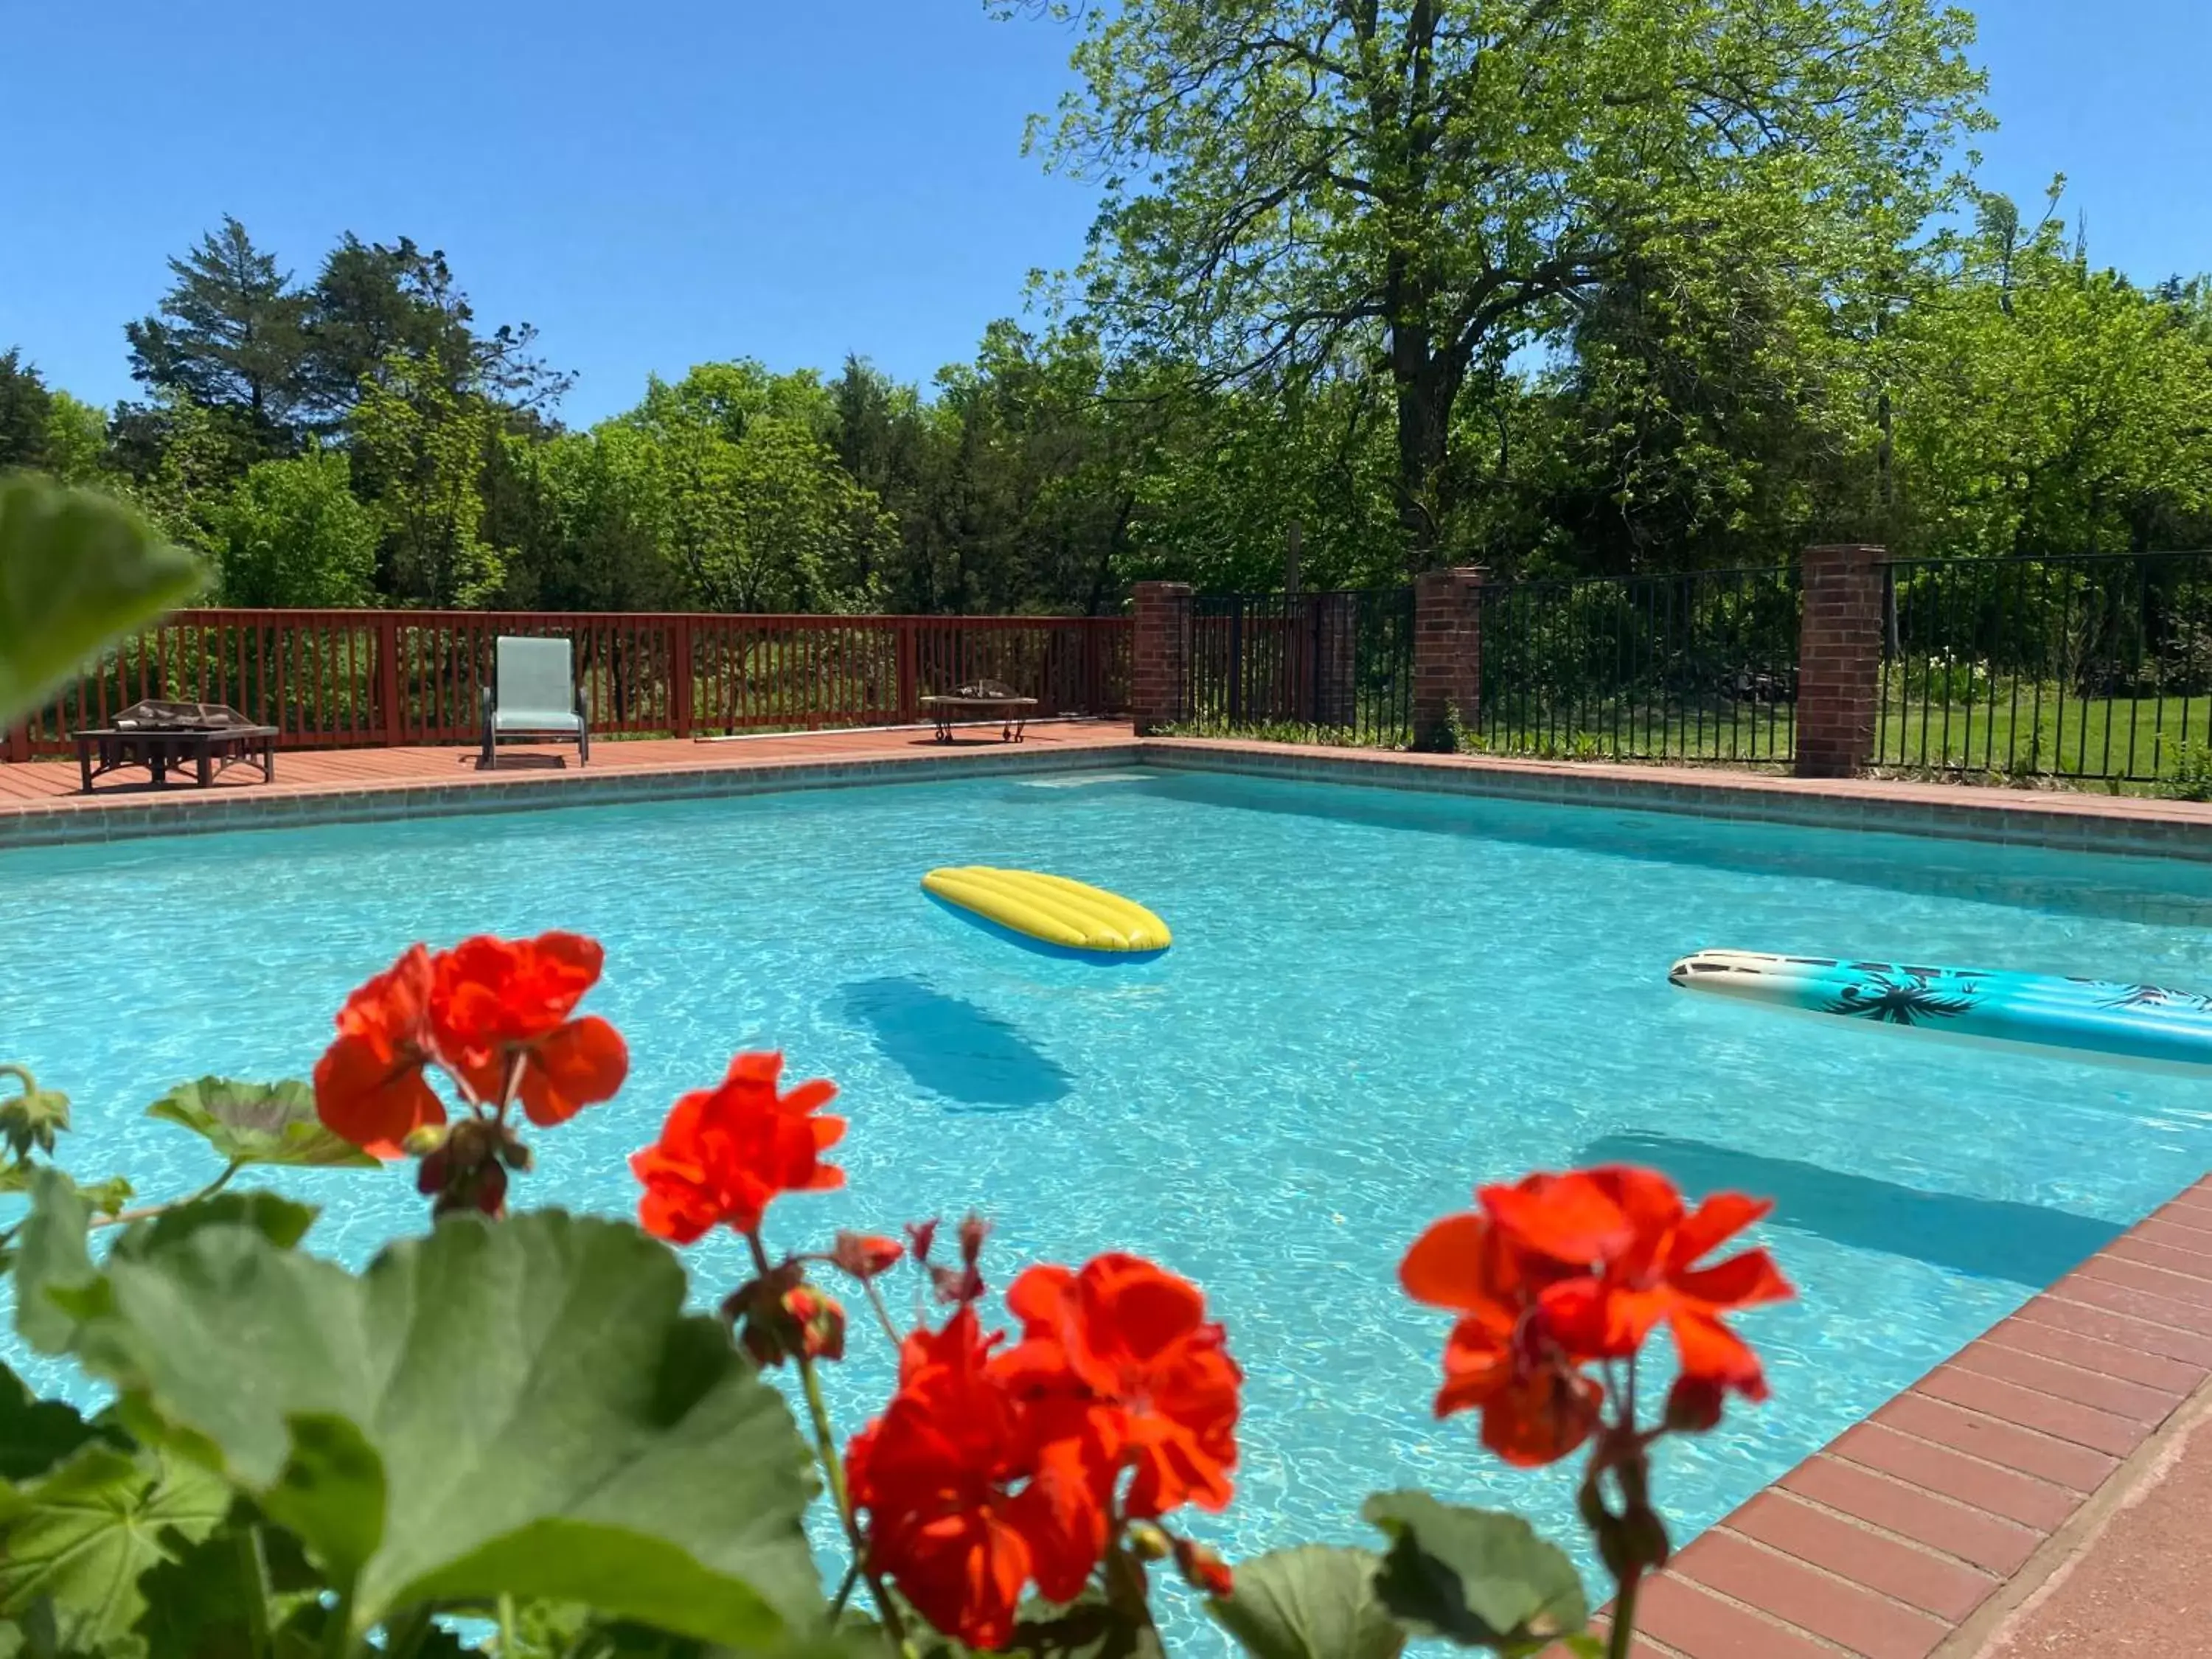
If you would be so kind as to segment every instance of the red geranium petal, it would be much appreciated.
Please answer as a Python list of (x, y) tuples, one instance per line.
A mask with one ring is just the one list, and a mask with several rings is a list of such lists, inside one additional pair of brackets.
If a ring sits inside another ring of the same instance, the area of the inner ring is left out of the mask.
[(446, 1109), (423, 1077), (421, 1060), (379, 1051), (379, 1046), (361, 1037), (341, 1036), (326, 1050), (315, 1068), (313, 1080), (319, 1119), (334, 1133), (376, 1157), (390, 1160), (402, 1156), (402, 1142), (417, 1127), (446, 1122)]
[(1771, 1212), (1774, 1206), (1771, 1200), (1755, 1200), (1741, 1194), (1724, 1193), (1710, 1195), (1680, 1224), (1672, 1252), (1673, 1263), (1678, 1269), (1689, 1267), (1703, 1256)]
[(1493, 1298), (1483, 1262), (1490, 1243), (1488, 1221), (1476, 1212), (1453, 1213), (1432, 1224), (1414, 1243), (1399, 1266), (1401, 1285), (1413, 1299), (1431, 1305), (1466, 1312), (1491, 1306)]
[(1677, 1310), (1670, 1322), (1680, 1358), (1682, 1374), (1723, 1384), (1755, 1401), (1765, 1398), (1766, 1389), (1762, 1369), (1753, 1351), (1716, 1317), (1695, 1310)]
[(1587, 1439), (1596, 1425), (1604, 1394), (1595, 1380), (1576, 1373), (1546, 1369), (1534, 1373), (1494, 1397), (1483, 1409), (1481, 1434), (1484, 1444), (1506, 1462), (1519, 1467), (1542, 1467), (1568, 1456)]
[(1514, 1247), (1583, 1268), (1618, 1254), (1633, 1242), (1634, 1232), (1627, 1215), (1596, 1181), (1581, 1171), (1560, 1176), (1533, 1176), (1513, 1187), (1491, 1186), (1480, 1188), (1477, 1195), (1489, 1216)]
[(618, 1092), (627, 1075), (628, 1054), (625, 1042), (609, 1021), (588, 1015), (560, 1027), (529, 1050), (519, 1092), (528, 1118), (541, 1127), (564, 1122), (583, 1107), (608, 1100)]
[(1721, 1308), (1752, 1306), (1790, 1298), (1795, 1291), (1763, 1248), (1741, 1253), (1707, 1268), (1675, 1273), (1672, 1283), (1683, 1296)]

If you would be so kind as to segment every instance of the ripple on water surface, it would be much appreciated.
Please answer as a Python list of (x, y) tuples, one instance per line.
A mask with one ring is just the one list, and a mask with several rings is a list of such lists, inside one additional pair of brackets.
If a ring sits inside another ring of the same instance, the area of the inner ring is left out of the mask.
[[(1360, 1497), (1399, 1483), (1528, 1510), (1563, 1540), (1573, 1535), (1567, 1477), (1512, 1474), (1478, 1451), (1470, 1425), (1429, 1418), (1444, 1322), (1403, 1300), (1393, 1269), (1410, 1237), (1482, 1182), (1595, 1158), (1650, 1162), (1695, 1188), (1741, 1187), (1778, 1200), (1765, 1233), (1803, 1297), (1742, 1321), (1771, 1363), (1774, 1399), (1668, 1460), (1664, 1501), (1691, 1528), (1709, 1523), (2212, 1164), (2202, 1084), (1686, 997), (1665, 982), (1673, 959), (1707, 946), (1852, 954), (2211, 987), (2212, 874), (2192, 866), (1166, 773), (1059, 787), (980, 781), (153, 841), (0, 854), (0, 1048), (77, 1102), (72, 1165), (171, 1191), (209, 1173), (191, 1137), (137, 1115), (161, 1091), (204, 1072), (303, 1076), (344, 993), (415, 939), (573, 927), (606, 943), (607, 979), (587, 1002), (629, 1036), (635, 1069), (623, 1097), (544, 1136), (525, 1201), (617, 1212), (630, 1202), (624, 1163), (678, 1092), (712, 1081), (738, 1047), (782, 1046), (793, 1073), (840, 1081), (848, 1188), (781, 1203), (770, 1227), (782, 1247), (973, 1206), (995, 1218), (1000, 1279), (1019, 1262), (1136, 1249), (1203, 1283), (1248, 1376), (1237, 1503), (1197, 1529), (1237, 1557), (1305, 1537), (1358, 1540)], [(1015, 950), (925, 902), (923, 871), (966, 862), (1048, 869), (1128, 894), (1170, 923), (1177, 945), (1158, 962), (1107, 970)], [(293, 1183), (327, 1206), (318, 1247), (358, 1262), (421, 1213), (403, 1178), (323, 1174)], [(834, 1382), (840, 1419), (854, 1427), (889, 1388), (890, 1358), (860, 1329)], [(733, 1241), (691, 1253), (703, 1298), (742, 1276)]]

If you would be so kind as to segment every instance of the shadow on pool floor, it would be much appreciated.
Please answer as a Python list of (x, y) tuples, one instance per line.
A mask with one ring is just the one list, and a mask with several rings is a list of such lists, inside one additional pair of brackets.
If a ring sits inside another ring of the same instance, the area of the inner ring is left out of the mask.
[(2124, 1232), (2121, 1226), (2067, 1211), (2014, 1201), (1932, 1192), (1792, 1160), (1763, 1156), (1692, 1139), (1643, 1133), (1620, 1133), (1601, 1138), (1581, 1149), (1578, 1165), (1626, 1162), (1650, 1165), (1669, 1176), (1692, 1197), (1723, 1188), (1774, 1199), (1773, 1221), (1850, 1247), (1899, 1255), (1972, 1276), (2011, 1281), (2040, 1290)]
[(1006, 1110), (1047, 1106), (1073, 1092), (1073, 1076), (1006, 1020), (912, 977), (885, 977), (849, 983), (839, 999), (844, 1013), (869, 1030), (878, 1050), (921, 1087), (972, 1109)]

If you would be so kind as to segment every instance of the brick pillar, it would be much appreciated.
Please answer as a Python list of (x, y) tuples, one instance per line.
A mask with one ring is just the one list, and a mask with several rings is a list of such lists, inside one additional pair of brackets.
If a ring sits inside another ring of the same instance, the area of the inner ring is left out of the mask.
[(1309, 597), (1305, 601), (1308, 719), (1317, 726), (1346, 727), (1355, 724), (1357, 711), (1357, 675), (1360, 595), (1352, 592), (1327, 592)]
[(1190, 647), (1190, 603), (1193, 589), (1188, 582), (1141, 581), (1133, 584), (1133, 635), (1132, 644), (1131, 710), (1137, 734), (1145, 736), (1183, 717)]
[(1484, 568), (1469, 567), (1430, 571), (1417, 577), (1414, 585), (1413, 709), (1413, 747), (1425, 751), (1443, 752), (1450, 750), (1450, 715), (1455, 710), (1462, 727), (1472, 728), (1479, 719), (1480, 677), (1480, 588), (1487, 574)]
[(1868, 762), (1874, 750), (1883, 638), (1884, 548), (1847, 544), (1806, 549), (1802, 560), (1802, 592), (1796, 717), (1796, 774), (1806, 777), (1848, 777)]

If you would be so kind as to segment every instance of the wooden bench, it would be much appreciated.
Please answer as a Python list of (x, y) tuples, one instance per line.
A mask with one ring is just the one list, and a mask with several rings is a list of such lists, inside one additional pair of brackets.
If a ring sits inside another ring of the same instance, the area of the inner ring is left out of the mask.
[(934, 722), (936, 741), (951, 743), (953, 726), (962, 714), (979, 713), (1002, 720), (1002, 741), (1022, 742), (1026, 717), (1037, 706), (1038, 699), (1018, 695), (1002, 682), (986, 680), (959, 687), (953, 694), (926, 696), (918, 700)]

